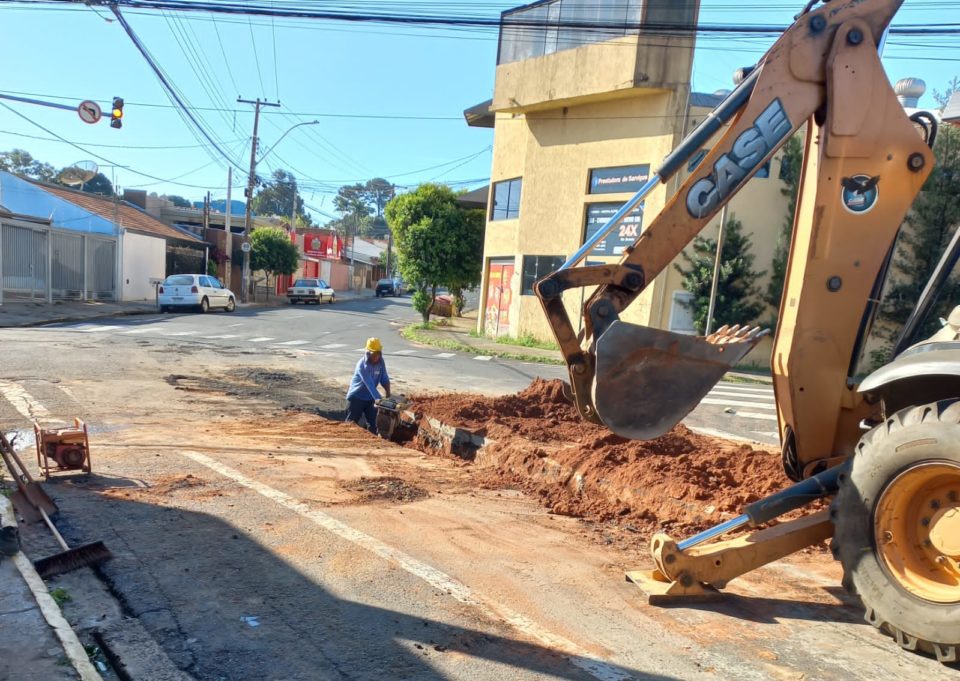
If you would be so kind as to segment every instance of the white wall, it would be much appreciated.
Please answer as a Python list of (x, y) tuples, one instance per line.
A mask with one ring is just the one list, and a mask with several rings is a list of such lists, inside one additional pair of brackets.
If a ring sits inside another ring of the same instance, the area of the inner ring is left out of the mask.
[(163, 279), (166, 271), (166, 240), (162, 238), (142, 235), (126, 231), (122, 238), (122, 260), (121, 301), (155, 301), (155, 290), (149, 279)]

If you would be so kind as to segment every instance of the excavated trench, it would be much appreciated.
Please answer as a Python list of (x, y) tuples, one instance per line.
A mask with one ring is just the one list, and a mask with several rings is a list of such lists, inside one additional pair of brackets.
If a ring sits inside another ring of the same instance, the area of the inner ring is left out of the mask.
[(599, 521), (613, 520), (643, 532), (659, 530), (683, 534), (699, 531), (739, 513), (743, 506), (790, 484), (783, 472), (778, 453), (694, 433), (682, 425), (653, 441), (630, 441), (615, 435), (604, 427), (583, 421), (572, 405), (563, 397), (561, 381), (536, 380), (526, 389), (516, 394), (493, 398), (467, 394), (444, 394), (413, 398), (411, 410), (417, 422), (416, 436), (404, 444), (427, 453), (438, 453), (472, 460), (475, 473), (484, 485), (517, 487), (539, 498), (552, 512)]

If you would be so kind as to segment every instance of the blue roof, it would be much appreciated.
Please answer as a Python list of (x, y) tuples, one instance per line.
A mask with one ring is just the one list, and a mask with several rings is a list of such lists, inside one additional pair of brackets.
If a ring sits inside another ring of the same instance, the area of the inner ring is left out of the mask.
[(0, 171), (0, 205), (13, 213), (45, 219), (49, 219), (53, 227), (79, 232), (115, 235), (115, 228), (112, 222), (75, 204), (65, 200), (46, 191), (41, 187), (8, 172)]

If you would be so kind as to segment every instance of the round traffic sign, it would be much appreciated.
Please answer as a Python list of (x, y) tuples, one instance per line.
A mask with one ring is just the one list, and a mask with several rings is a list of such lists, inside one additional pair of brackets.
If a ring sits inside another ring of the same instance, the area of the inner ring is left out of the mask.
[(251, 245), (249, 242), (246, 242), (242, 243), (241, 248), (242, 252), (247, 253), (251, 251)]
[(96, 102), (89, 100), (85, 100), (78, 105), (77, 110), (79, 116), (84, 123), (93, 124), (98, 123), (102, 116), (102, 111), (100, 107)]

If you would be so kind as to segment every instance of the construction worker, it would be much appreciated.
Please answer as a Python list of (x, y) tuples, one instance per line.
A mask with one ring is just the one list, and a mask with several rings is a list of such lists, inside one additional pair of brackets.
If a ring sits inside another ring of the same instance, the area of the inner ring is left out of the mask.
[(382, 344), (379, 338), (371, 337), (366, 340), (364, 356), (358, 361), (346, 396), (347, 402), (347, 410), (346, 421), (360, 424), (361, 415), (366, 421), (367, 428), (372, 434), (377, 434), (376, 417), (376, 405), (380, 398), (378, 386), (383, 386), (386, 397), (390, 397), (390, 381), (382, 355)]

